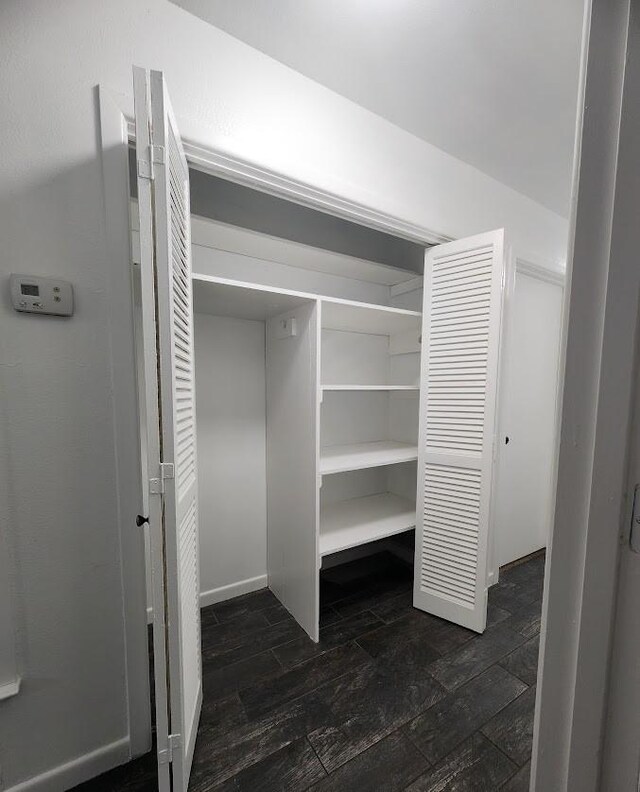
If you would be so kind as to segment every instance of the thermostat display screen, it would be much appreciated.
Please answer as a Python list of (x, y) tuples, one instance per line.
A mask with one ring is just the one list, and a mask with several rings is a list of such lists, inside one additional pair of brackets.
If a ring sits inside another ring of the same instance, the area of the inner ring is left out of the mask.
[(23, 295), (30, 296), (39, 297), (39, 286), (31, 284), (21, 283), (21, 292)]

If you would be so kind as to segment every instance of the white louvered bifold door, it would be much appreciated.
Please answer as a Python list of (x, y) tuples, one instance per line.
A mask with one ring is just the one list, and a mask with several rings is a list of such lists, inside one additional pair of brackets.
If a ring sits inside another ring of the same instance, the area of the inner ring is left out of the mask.
[(505, 257), (503, 229), (428, 249), (425, 260), (423, 317), (414, 602), (415, 607), (482, 633), (485, 627), (487, 606), (487, 555), (489, 542), (496, 434), (498, 380)]
[[(155, 458), (150, 446), (148, 457), (150, 484), (150, 533), (153, 561), (155, 674), (166, 678), (156, 683), (156, 695), (159, 786), (164, 791), (170, 776), (172, 792), (187, 792), (202, 701), (202, 682), (199, 595), (197, 480), (189, 187), (188, 168), (161, 72), (134, 70), (141, 247), (141, 272), (145, 359), (145, 386), (151, 397), (147, 401), (148, 433), (153, 434), (154, 414), (158, 449)], [(152, 405), (152, 384), (154, 360), (156, 364), (156, 404)], [(160, 500), (159, 525), (154, 524), (152, 503)]]

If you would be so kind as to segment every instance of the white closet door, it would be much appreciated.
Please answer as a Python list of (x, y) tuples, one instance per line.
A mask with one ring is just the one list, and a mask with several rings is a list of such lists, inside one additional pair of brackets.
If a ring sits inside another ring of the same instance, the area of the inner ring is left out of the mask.
[(159, 782), (159, 790), (187, 791), (202, 701), (198, 544), (197, 475), (195, 432), (194, 372), (189, 189), (188, 169), (161, 72), (134, 69), (136, 133), (140, 223), (141, 284), (149, 485), (149, 527), (152, 549), (153, 621)]
[(490, 538), (492, 489), (496, 451), (496, 416), (505, 258), (503, 229), (434, 247), (427, 252), (425, 259), (415, 569), (413, 606), (482, 633), (486, 625), (487, 595), (487, 556)]

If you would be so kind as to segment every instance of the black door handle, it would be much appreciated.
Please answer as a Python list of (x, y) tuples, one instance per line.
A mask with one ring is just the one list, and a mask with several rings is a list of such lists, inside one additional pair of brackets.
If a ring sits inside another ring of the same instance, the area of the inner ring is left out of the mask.
[(139, 528), (145, 524), (149, 524), (149, 517), (145, 517), (141, 515), (137, 515), (136, 518), (136, 524)]

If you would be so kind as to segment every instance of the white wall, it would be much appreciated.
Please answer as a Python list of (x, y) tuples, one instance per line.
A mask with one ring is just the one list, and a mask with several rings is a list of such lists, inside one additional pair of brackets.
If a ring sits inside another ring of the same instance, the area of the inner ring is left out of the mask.
[[(95, 85), (101, 83), (130, 98), (132, 63), (164, 69), (184, 133), (192, 140), (221, 148), (317, 186), (455, 237), (505, 225), (520, 256), (552, 265), (564, 261), (566, 222), (537, 204), (225, 35), (163, 0), (59, 0), (6, 0), (0, 6), (0, 140), (0, 231), (3, 277), (11, 271), (57, 275), (74, 282), (78, 308), (72, 320), (38, 320), (12, 312), (4, 284), (0, 312), (0, 384), (3, 412), (3, 436), (0, 445), (0, 519), (13, 552), (19, 661), (24, 680), (21, 694), (0, 704), (0, 762), (6, 788), (110, 745), (127, 745), (128, 729), (117, 475), (138, 454), (133, 431), (129, 447), (114, 447), (114, 384), (131, 375), (111, 354), (113, 338), (130, 312), (129, 304), (109, 304), (111, 267), (106, 246)], [(108, 759), (116, 762), (125, 757), (119, 747)], [(132, 424), (136, 407), (132, 398), (128, 421)]]
[(263, 322), (195, 314), (196, 407), (199, 478), (200, 557), (201, 601), (205, 605), (266, 585), (266, 459), (265, 326)]

